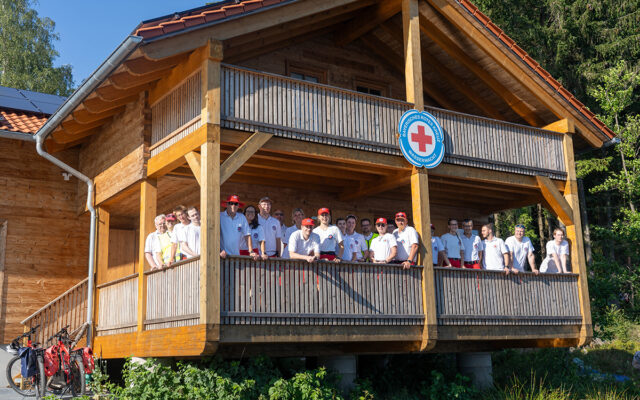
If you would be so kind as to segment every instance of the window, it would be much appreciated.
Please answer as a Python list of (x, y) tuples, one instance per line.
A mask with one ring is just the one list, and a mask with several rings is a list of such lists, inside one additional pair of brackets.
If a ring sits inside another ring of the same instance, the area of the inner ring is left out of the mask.
[(356, 78), (354, 81), (354, 87), (356, 91), (372, 95), (381, 96), (387, 96), (388, 90), (388, 84), (383, 82), (360, 78)]
[(286, 74), (292, 78), (297, 79), (315, 83), (326, 83), (326, 70), (316, 67), (287, 61), (286, 66)]

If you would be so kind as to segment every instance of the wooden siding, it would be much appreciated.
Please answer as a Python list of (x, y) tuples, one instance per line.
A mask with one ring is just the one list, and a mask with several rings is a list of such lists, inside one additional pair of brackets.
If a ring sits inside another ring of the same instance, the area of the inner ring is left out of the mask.
[(98, 311), (96, 332), (98, 336), (105, 335), (125, 333), (136, 331), (137, 323), (138, 275), (134, 274), (114, 281), (97, 286), (98, 293), (97, 298), (98, 298), (97, 311)]
[[(370, 95), (320, 84), (316, 84), (230, 65), (224, 65), (222, 71), (223, 98), (222, 103), (222, 126), (229, 128), (248, 131), (262, 130), (278, 136), (388, 154), (401, 155), (396, 137), (398, 122), (403, 112), (412, 108), (405, 102)], [(530, 175), (543, 174), (556, 179), (563, 179), (566, 175), (563, 161), (562, 136), (556, 133), (535, 128), (430, 107), (424, 108), (440, 121), (444, 131), (446, 149), (445, 162)]]
[(504, 272), (445, 268), (435, 268), (435, 285), (438, 325), (578, 325), (582, 322), (578, 293), (578, 276), (574, 274), (542, 274), (524, 273), (505, 275)]
[[(4, 263), (4, 277), (0, 300), (0, 342), (7, 343), (24, 331), (20, 322), (87, 276), (89, 218), (85, 216), (79, 217), (76, 212), (77, 188), (76, 177), (65, 182), (60, 169), (38, 155), (33, 144), (0, 138), (0, 220), (6, 220), (6, 243)], [(55, 155), (70, 165), (78, 167), (78, 153), (69, 149)]]
[(169, 93), (151, 106), (152, 118), (152, 130), (151, 143), (153, 143), (150, 149), (151, 156), (155, 156), (159, 153), (193, 132), (201, 126), (201, 71), (199, 70), (185, 80)]
[(37, 333), (33, 340), (43, 346), (47, 346), (46, 340), (54, 334), (64, 327), (69, 326), (68, 330), (70, 333), (79, 328), (87, 322), (87, 306), (88, 278), (86, 278), (78, 283), (33, 314), (20, 323), (29, 328), (39, 326)]
[[(146, 97), (142, 92), (138, 100), (127, 105), (124, 112), (115, 115), (110, 122), (102, 126), (96, 134), (80, 149), (79, 162), (79, 170), (89, 177), (94, 179), (95, 187), (95, 204), (99, 204), (117, 194), (144, 177), (145, 171), (144, 163), (145, 153), (145, 127)], [(86, 207), (86, 183), (78, 182), (78, 211), (83, 211)]]
[(399, 265), (318, 262), (310, 264), (302, 261), (280, 260), (254, 261), (247, 257), (230, 257), (222, 260), (221, 324), (277, 325), (422, 325), (424, 321), (421, 284), (422, 268), (416, 266), (405, 272)]
[(199, 311), (200, 299), (199, 294), (200, 260), (197, 258), (183, 261), (165, 269), (145, 272), (145, 277), (147, 284), (146, 319), (144, 325), (145, 330), (159, 329), (195, 325), (199, 324), (200, 316)]

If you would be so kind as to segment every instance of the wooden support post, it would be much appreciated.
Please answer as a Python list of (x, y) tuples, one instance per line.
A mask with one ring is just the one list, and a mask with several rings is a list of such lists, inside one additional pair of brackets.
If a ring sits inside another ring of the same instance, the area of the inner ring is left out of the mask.
[(573, 210), (557, 188), (547, 176), (536, 176), (539, 188), (551, 211), (566, 225), (570, 225), (574, 223)]
[(434, 273), (432, 255), (430, 220), (430, 208), (427, 170), (423, 168), (414, 168), (411, 175), (412, 211), (414, 225), (422, 241), (419, 251), (419, 257), (418, 261), (423, 267), (422, 287), (423, 295), (423, 308), (425, 315), (425, 319), (421, 347), (421, 351), (428, 351), (435, 347), (437, 336), (437, 321), (435, 301), (435, 294)]
[(564, 197), (573, 212), (573, 224), (569, 224), (565, 223), (567, 238), (571, 246), (570, 252), (572, 272), (580, 274), (578, 284), (582, 318), (579, 343), (580, 346), (587, 344), (591, 341), (593, 334), (590, 306), (590, 299), (588, 289), (588, 284), (586, 263), (580, 208), (578, 188), (575, 168), (574, 151), (572, 134), (576, 132), (574, 125), (571, 120), (564, 119), (543, 128), (544, 129), (565, 133), (563, 140), (563, 149), (565, 166), (567, 173), (567, 179), (565, 184)]
[(200, 186), (201, 184), (201, 157), (199, 153), (194, 152), (190, 152), (185, 155), (185, 158), (197, 181)]
[(207, 126), (207, 141), (201, 146), (200, 157), (201, 219), (200, 298), (200, 323), (207, 325), (207, 342), (217, 342), (220, 338), (220, 290), (221, 286), (220, 253), (220, 179), (220, 136), (221, 78), (222, 42), (210, 40), (208, 44), (202, 70), (202, 112), (201, 117), (203, 126)]
[(148, 179), (141, 182), (140, 193), (140, 213), (139, 236), (138, 265), (138, 288), (137, 331), (140, 332), (144, 330), (144, 321), (146, 317), (146, 300), (147, 296), (146, 289), (146, 278), (144, 274), (146, 262), (144, 249), (146, 238), (149, 234), (155, 231), (155, 226), (154, 221), (157, 210), (157, 181), (154, 179)]
[(109, 243), (110, 215), (106, 209), (102, 207), (98, 207), (97, 245), (96, 262), (96, 284), (98, 285), (106, 282), (106, 275), (108, 267)]
[(235, 150), (223, 163), (220, 170), (220, 184), (224, 183), (254, 154), (273, 136), (272, 134), (257, 131), (252, 135)]
[(414, 103), (414, 108), (420, 111), (424, 110), (423, 86), (422, 77), (421, 54), (419, 16), (419, 11), (418, 0), (402, 0), (402, 12), (405, 64), (405, 72), (406, 92), (407, 102)]

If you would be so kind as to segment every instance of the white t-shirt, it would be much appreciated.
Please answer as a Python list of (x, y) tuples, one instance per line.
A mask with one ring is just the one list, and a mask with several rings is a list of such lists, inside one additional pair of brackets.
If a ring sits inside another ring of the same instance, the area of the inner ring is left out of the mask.
[(524, 272), (525, 270), (525, 266), (527, 263), (529, 253), (534, 253), (534, 247), (532, 243), (528, 237), (523, 237), (522, 241), (518, 241), (515, 236), (511, 236), (504, 242), (510, 252), (513, 253), (513, 267), (518, 270)]
[(289, 245), (290, 236), (295, 232), (299, 230), (295, 225), (292, 226), (287, 228), (284, 234), (281, 239), (284, 246), (284, 249), (281, 255), (282, 258), (290, 258), (289, 255), (289, 248), (288, 243)]
[(441, 238), (448, 258), (460, 258), (461, 251), (464, 251), (465, 249), (463, 242), (457, 235), (453, 235), (449, 233), (447, 233), (443, 235), (442, 234)]
[[(346, 235), (343, 235), (343, 242), (344, 250), (342, 258), (343, 261), (352, 261), (353, 257), (353, 253), (356, 252), (355, 245), (352, 239), (347, 237)], [(337, 246), (335, 251), (337, 256), (339, 251), (339, 247)]]
[[(197, 255), (200, 255), (200, 226), (196, 226), (192, 223), (187, 225), (182, 229), (171, 239), (175, 243), (179, 243), (186, 242), (187, 246)], [(185, 252), (184, 254), (189, 257)]]
[[(397, 244), (397, 251), (396, 260), (405, 261), (409, 259), (409, 255), (413, 244), (418, 244), (419, 240), (417, 232), (413, 227), (407, 226), (401, 233), (397, 227), (393, 232), (393, 234), (396, 240)], [(408, 261), (416, 261), (417, 253), (413, 260)]]
[[(162, 234), (156, 231), (148, 235), (145, 242), (145, 248), (144, 252), (152, 254), (153, 257), (156, 264), (160, 266), (164, 263), (169, 261), (171, 249), (162, 248), (162, 242), (171, 243), (171, 236), (169, 232)], [(163, 234), (164, 236), (164, 240), (160, 239)], [(160, 254), (160, 257), (157, 255)]]
[(302, 255), (314, 255), (314, 253), (320, 254), (320, 237), (312, 231), (306, 241), (304, 238), (301, 230), (298, 230), (291, 234), (289, 238), (288, 248), (290, 253), (296, 253)]
[(563, 240), (560, 245), (557, 245), (554, 240), (552, 240), (547, 242), (546, 247), (547, 256), (546, 257), (541, 264), (540, 268), (540, 272), (547, 273), (557, 273), (562, 271), (561, 265), (556, 265), (553, 259), (552, 254), (557, 254), (560, 260), (560, 256), (564, 254), (569, 255), (569, 245), (567, 241)]
[(503, 254), (507, 254), (509, 252), (503, 240), (499, 238), (494, 237), (494, 239), (490, 241), (486, 238), (483, 243), (484, 251), (483, 263), (486, 270), (504, 270), (504, 259)]
[(438, 253), (441, 251), (445, 251), (444, 246), (440, 238), (434, 235), (431, 239), (432, 243), (433, 263), (434, 265), (438, 263)]
[[(313, 229), (313, 233), (317, 234), (320, 238), (320, 252), (335, 252), (338, 244), (343, 241), (343, 237), (338, 227), (331, 225), (325, 230), (321, 229), (321, 227), (317, 227)], [(345, 247), (345, 251), (347, 250)]]
[(281, 239), (282, 235), (281, 229), (281, 225), (280, 221), (270, 215), (267, 219), (258, 214), (258, 220), (264, 231), (265, 241), (265, 248), (267, 255), (272, 256), (276, 253), (276, 239)]
[[(350, 235), (349, 234), (345, 235), (345, 244), (348, 239), (350, 241), (352, 248), (351, 253), (355, 252), (357, 257), (360, 258), (364, 255), (364, 252), (368, 250), (366, 241), (363, 235), (359, 233), (354, 231), (354, 233)], [(346, 244), (345, 246), (345, 252), (346, 250)], [(347, 259), (343, 257), (345, 260)]]
[(397, 243), (394, 235), (387, 233), (386, 235), (380, 236), (375, 237), (371, 242), (370, 250), (374, 252), (374, 260), (379, 261), (385, 261), (390, 257), (392, 247), (396, 246), (397, 248)]
[(483, 250), (483, 245), (482, 241), (479, 236), (472, 234), (470, 238), (467, 238), (463, 233), (460, 237), (464, 246), (464, 255), (465, 253), (464, 262), (470, 262), (479, 260), (479, 252)]
[[(254, 249), (260, 249), (260, 242), (265, 240), (264, 231), (262, 225), (259, 225), (255, 228), (251, 228), (251, 233), (252, 245)], [(240, 237), (240, 241), (239, 250), (249, 250), (247, 241), (245, 236)]]
[(245, 216), (239, 213), (236, 213), (234, 218), (230, 218), (226, 210), (220, 213), (221, 241), (221, 251), (224, 250), (229, 255), (239, 255), (239, 248), (241, 237), (246, 236), (252, 233)]

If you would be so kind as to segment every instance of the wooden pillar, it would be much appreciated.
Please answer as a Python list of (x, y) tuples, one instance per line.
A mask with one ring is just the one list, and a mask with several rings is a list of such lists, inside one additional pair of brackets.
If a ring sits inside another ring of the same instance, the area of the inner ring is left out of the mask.
[(147, 287), (144, 273), (146, 264), (144, 249), (146, 238), (149, 234), (155, 231), (155, 226), (154, 221), (157, 211), (157, 181), (154, 179), (148, 179), (141, 182), (140, 187), (140, 213), (139, 236), (138, 265), (138, 306), (137, 331), (140, 332), (144, 330), (144, 321), (146, 317), (146, 300), (147, 296), (146, 291)]
[(93, 296), (94, 300), (93, 315), (93, 326), (89, 328), (94, 335), (96, 331), (95, 328), (98, 322), (99, 310), (100, 305), (99, 302), (99, 290), (96, 286), (106, 282), (107, 271), (108, 267), (109, 247), (110, 213), (105, 209), (101, 207), (98, 207), (97, 212), (97, 227), (96, 254), (95, 261), (96, 269), (94, 275), (94, 288), (95, 288)]
[(219, 219), (220, 207), (220, 132), (221, 74), (222, 46), (220, 42), (210, 40), (202, 68), (202, 121), (207, 127), (207, 141), (200, 148), (201, 225), (200, 314), (200, 322), (207, 325), (207, 341), (218, 341), (220, 329), (220, 283), (221, 279), (220, 260), (220, 223)]
[(579, 345), (584, 345), (591, 341), (593, 334), (588, 287), (584, 242), (582, 234), (582, 226), (578, 188), (575, 167), (573, 140), (572, 134), (575, 134), (575, 127), (573, 123), (567, 119), (563, 119), (556, 122), (543, 128), (549, 130), (564, 133), (563, 142), (563, 149), (565, 166), (567, 173), (567, 178), (563, 195), (572, 210), (573, 224), (566, 224), (566, 233), (571, 245), (570, 253), (572, 272), (579, 274), (579, 280), (578, 284), (579, 292), (579, 299), (581, 307), (582, 321)]
[(402, 11), (404, 44), (405, 66), (405, 72), (406, 92), (407, 102), (414, 104), (414, 108), (420, 111), (424, 111), (424, 105), (422, 75), (420, 35), (418, 0), (402, 0)]

